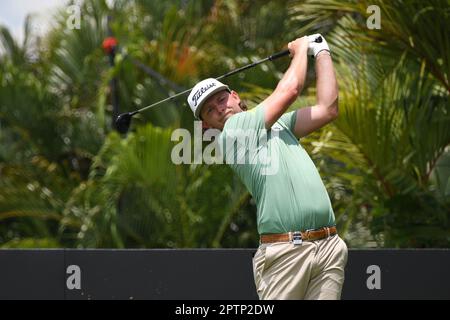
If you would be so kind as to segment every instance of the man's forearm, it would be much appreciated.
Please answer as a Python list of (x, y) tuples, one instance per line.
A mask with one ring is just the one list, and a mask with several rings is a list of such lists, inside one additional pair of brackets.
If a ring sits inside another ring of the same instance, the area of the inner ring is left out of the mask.
[(335, 114), (337, 117), (338, 109), (338, 87), (336, 78), (331, 57), (327, 51), (322, 51), (324, 52), (319, 53), (316, 59), (315, 65), (317, 81), (317, 106), (326, 108), (331, 114)]
[(264, 105), (266, 105), (265, 112), (265, 124), (266, 128), (270, 128), (283, 114), (296, 99), (303, 88), (306, 76), (307, 62), (308, 39), (306, 37), (299, 38), (288, 44), (289, 51), (293, 57), (289, 67), (285, 73), (272, 94), (263, 101)]
[(291, 62), (289, 67), (278, 84), (277, 90), (290, 90), (294, 89), (299, 96), (304, 86), (305, 81), (306, 77), (307, 67), (307, 56), (306, 54), (307, 52), (305, 47), (301, 52), (296, 53)]

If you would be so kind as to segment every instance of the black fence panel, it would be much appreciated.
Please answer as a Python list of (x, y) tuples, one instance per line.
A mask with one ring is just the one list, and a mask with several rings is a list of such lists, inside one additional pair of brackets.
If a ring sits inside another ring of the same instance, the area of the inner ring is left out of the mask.
[[(72, 249), (50, 250), (7, 250), (0, 250), (0, 299), (111, 299), (224, 300), (258, 300), (253, 280), (252, 263), (253, 249), (160, 249), (138, 250), (131, 249), (119, 250), (82, 250)], [(422, 249), (392, 250), (386, 249), (360, 250), (350, 249), (342, 298), (351, 299), (450, 299), (450, 249)]]

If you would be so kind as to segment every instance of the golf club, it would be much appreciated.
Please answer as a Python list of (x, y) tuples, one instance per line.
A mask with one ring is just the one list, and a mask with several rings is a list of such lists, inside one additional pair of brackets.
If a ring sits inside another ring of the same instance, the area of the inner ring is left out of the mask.
[[(116, 119), (115, 122), (116, 129), (121, 133), (124, 134), (128, 132), (131, 122), (132, 116), (136, 114), (178, 97), (179, 96), (190, 92), (194, 88), (191, 88), (171, 96), (167, 98), (140, 109), (130, 112), (120, 114)], [(290, 54), (288, 48), (286, 50), (279, 52), (260, 60), (239, 68), (231, 71), (227, 73), (216, 78), (215, 79), (219, 80), (228, 77), (237, 73), (253, 67), (258, 65), (267, 61), (272, 61), (279, 58)], [(318, 43), (322, 42), (322, 39), (319, 35), (314, 41)]]

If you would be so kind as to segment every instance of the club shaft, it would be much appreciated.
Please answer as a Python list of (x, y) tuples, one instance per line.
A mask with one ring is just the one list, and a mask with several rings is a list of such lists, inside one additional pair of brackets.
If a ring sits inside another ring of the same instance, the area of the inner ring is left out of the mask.
[[(289, 50), (286, 50), (279, 52), (270, 56), (260, 60), (239, 68), (231, 71), (227, 73), (216, 78), (216, 80), (219, 80), (230, 76), (243, 71), (270, 60), (271, 61), (289, 54)], [(133, 115), (141, 112), (173, 99), (179, 96), (190, 92), (193, 88), (191, 88), (171, 96), (163, 100), (157, 102), (145, 107), (131, 113), (131, 115)]]
[(194, 88), (191, 88), (186, 90), (171, 96), (170, 96), (167, 98), (157, 102), (145, 107), (133, 112), (132, 111), (132, 115), (136, 114), (156, 106), (163, 103), (171, 100), (179, 96), (187, 93), (191, 91)]
[(243, 71), (248, 69), (265, 62), (270, 60), (271, 61), (272, 61), (278, 58), (289, 54), (289, 50), (285, 50), (283, 51), (275, 54), (260, 60), (247, 65), (229, 72), (223, 75), (216, 78), (216, 80), (220, 80), (227, 77)]

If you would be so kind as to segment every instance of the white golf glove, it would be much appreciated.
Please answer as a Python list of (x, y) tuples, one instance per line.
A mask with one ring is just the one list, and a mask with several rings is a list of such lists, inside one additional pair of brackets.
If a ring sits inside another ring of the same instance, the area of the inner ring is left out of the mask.
[[(325, 39), (321, 34), (314, 34), (308, 36), (309, 43), (308, 47), (308, 51), (307, 54), (311, 56), (317, 57), (318, 53), (324, 50), (330, 52), (330, 50), (326, 40)], [(315, 41), (317, 40), (318, 42)]]

